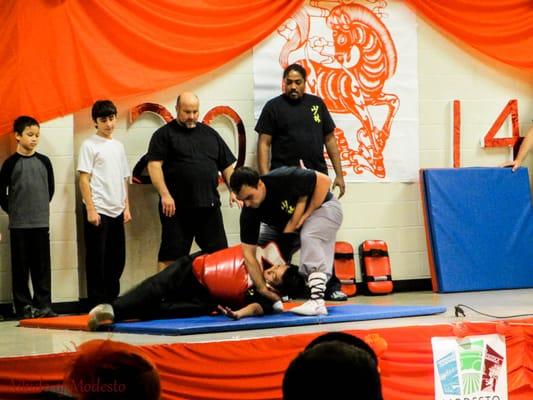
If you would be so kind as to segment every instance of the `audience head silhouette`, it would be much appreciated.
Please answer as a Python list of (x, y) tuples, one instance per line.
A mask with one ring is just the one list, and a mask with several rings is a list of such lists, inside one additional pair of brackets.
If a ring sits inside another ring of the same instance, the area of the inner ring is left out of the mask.
[(65, 378), (66, 386), (81, 400), (101, 400), (108, 399), (119, 400), (123, 399), (156, 400), (160, 398), (160, 382), (158, 373), (152, 362), (136, 347), (125, 343), (108, 340), (91, 340), (79, 346), (77, 354)]
[(354, 336), (339, 332), (335, 332), (320, 336), (311, 342), (290, 364), (286, 371), (283, 381), (283, 400), (307, 399), (305, 400), (343, 398), (357, 400), (382, 400), (381, 384), (376, 355), (370, 346), (360, 339)]

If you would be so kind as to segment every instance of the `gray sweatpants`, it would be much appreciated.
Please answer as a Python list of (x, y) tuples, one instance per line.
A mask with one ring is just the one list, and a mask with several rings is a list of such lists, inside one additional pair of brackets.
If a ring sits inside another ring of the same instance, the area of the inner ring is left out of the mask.
[(333, 267), (336, 236), (342, 222), (343, 216), (341, 204), (337, 199), (333, 197), (312, 213), (304, 223), (300, 233), (301, 247), (299, 273), (307, 277), (311, 272), (322, 272), (326, 274), (328, 280), (331, 276)]

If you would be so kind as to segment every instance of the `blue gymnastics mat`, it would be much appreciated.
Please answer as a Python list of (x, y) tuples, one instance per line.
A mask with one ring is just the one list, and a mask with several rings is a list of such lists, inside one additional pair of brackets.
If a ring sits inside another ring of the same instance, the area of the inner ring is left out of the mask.
[(147, 321), (115, 323), (104, 328), (113, 332), (150, 334), (159, 335), (180, 335), (245, 330), (332, 323), (393, 318), (418, 316), (442, 313), (446, 311), (446, 307), (434, 306), (391, 306), (349, 304), (340, 306), (328, 306), (328, 316), (302, 316), (287, 312), (256, 317), (251, 317), (238, 320), (232, 320), (225, 316), (221, 315)]
[(455, 169), (427, 169), (421, 171), (421, 186), (425, 211), (426, 231), (428, 238), (430, 262), (434, 290), (441, 292), (450, 292), (533, 287), (533, 211), (531, 193), (527, 169), (522, 167), (513, 173), (510, 168), (459, 168)]

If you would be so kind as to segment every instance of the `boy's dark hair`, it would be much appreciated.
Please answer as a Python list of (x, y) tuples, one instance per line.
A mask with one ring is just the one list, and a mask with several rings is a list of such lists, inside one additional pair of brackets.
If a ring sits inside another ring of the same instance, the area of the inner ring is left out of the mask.
[(285, 79), (291, 71), (295, 71), (301, 75), (305, 81), (307, 76), (307, 72), (304, 67), (298, 64), (294, 63), (286, 67), (283, 73), (283, 79)]
[(258, 172), (250, 167), (241, 166), (236, 168), (231, 176), (230, 181), (230, 186), (233, 192), (237, 194), (240, 192), (241, 188), (245, 185), (256, 188), (258, 187), (260, 177)]
[(346, 396), (347, 385), (355, 390), (356, 398), (368, 400), (382, 400), (382, 392), (379, 371), (371, 355), (366, 351), (342, 341), (333, 340), (321, 343), (300, 353), (290, 364), (285, 373), (282, 386), (283, 394), (283, 400), (317, 399), (322, 398), (327, 399), (342, 398)]
[(291, 264), (290, 263), (288, 268), (283, 275), (281, 283), (277, 288), (282, 294), (293, 298), (301, 297), (305, 294), (306, 286), (304, 278), (300, 275), (298, 266)]
[(28, 127), (33, 126), (40, 126), (37, 120), (34, 118), (30, 116), (20, 116), (14, 120), (13, 126), (13, 130), (16, 134), (21, 135), (24, 130)]
[(306, 346), (305, 350), (310, 349), (322, 343), (334, 341), (342, 342), (352, 346), (366, 351), (369, 353), (377, 366), (378, 359), (376, 354), (372, 347), (362, 339), (350, 334), (342, 332), (329, 332), (319, 336), (314, 339)]
[(117, 111), (116, 107), (112, 101), (108, 100), (98, 100), (93, 104), (91, 112), (92, 117), (93, 121), (97, 122), (97, 118), (104, 118), (108, 117), (112, 115), (117, 115)]

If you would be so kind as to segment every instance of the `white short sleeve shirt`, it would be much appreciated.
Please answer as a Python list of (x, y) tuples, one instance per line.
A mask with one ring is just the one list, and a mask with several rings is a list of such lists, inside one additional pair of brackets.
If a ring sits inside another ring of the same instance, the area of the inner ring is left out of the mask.
[(120, 215), (125, 209), (126, 192), (125, 179), (131, 175), (129, 169), (124, 147), (122, 143), (114, 139), (107, 139), (95, 134), (83, 142), (79, 154), (77, 171), (91, 174), (90, 183), (92, 198), (97, 213), (109, 216), (114, 218)]

